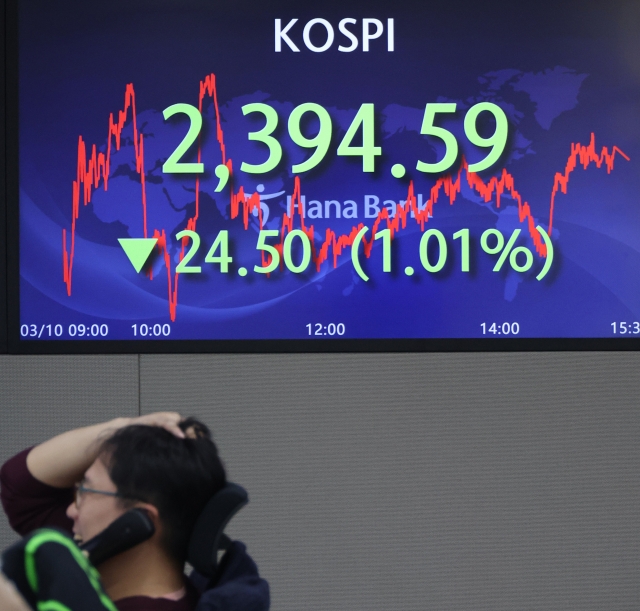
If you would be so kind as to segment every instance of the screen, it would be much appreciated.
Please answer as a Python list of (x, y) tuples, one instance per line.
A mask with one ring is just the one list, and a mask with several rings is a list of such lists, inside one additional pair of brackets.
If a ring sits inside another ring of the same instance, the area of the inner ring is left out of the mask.
[(613, 339), (617, 348), (640, 336), (640, 52), (632, 3), (394, 2), (323, 2), (314, 7), (291, 2), (129, 1), (52, 3), (39, 0), (19, 1), (18, 77), (19, 237), (18, 312), (14, 327), (16, 346), (83, 343), (101, 348), (114, 341), (170, 348), (174, 340), (196, 340), (204, 350), (248, 341), (289, 342), (305, 349), (368, 346), (460, 346), (462, 340), (507, 348), (519, 340)]

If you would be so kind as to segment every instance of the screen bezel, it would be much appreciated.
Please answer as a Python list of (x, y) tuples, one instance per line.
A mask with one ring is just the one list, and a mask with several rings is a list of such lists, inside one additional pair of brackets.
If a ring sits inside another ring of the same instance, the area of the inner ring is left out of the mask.
[(0, 245), (0, 353), (8, 352), (9, 320), (8, 314), (9, 282), (9, 254), (15, 246), (11, 241), (9, 214), (10, 202), (14, 201), (10, 196), (9, 184), (12, 170), (17, 172), (15, 153), (17, 149), (10, 137), (10, 117), (16, 117), (17, 103), (17, 3), (7, 1), (3, 3), (0, 19), (0, 29), (4, 34), (4, 43), (0, 48), (0, 69), (1, 75), (0, 98), (4, 103), (0, 105), (0, 140), (3, 144), (0, 148), (0, 234), (4, 239)]

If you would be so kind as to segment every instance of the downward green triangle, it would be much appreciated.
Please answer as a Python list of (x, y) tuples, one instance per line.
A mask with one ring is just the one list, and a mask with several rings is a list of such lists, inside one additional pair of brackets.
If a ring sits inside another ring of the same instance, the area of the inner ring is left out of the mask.
[(133, 266), (135, 270), (139, 273), (157, 242), (157, 238), (123, 238), (118, 240)]

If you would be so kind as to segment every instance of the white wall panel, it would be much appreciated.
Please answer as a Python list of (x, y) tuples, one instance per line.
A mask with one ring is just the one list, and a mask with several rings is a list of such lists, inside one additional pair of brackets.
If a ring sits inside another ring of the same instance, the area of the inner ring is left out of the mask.
[[(0, 459), (63, 430), (121, 415), (141, 411), (176, 410), (201, 417), (212, 427), (231, 478), (247, 487), (252, 501), (233, 521), (228, 531), (245, 542), (271, 584), (274, 611), (312, 610), (379, 611), (556, 609), (560, 610), (635, 609), (640, 598), (639, 437), (640, 355), (629, 353), (542, 353), (528, 354), (255, 355), (191, 355), (0, 357)], [(13, 538), (3, 518), (0, 524), (0, 545), (6, 546)]]
[(631, 609), (637, 607), (640, 539), (640, 468), (639, 355), (628, 353), (540, 353), (528, 354), (261, 355), (141, 356), (142, 412), (169, 409), (199, 416), (213, 428), (231, 479), (247, 487), (252, 502), (231, 524), (230, 533), (245, 541), (272, 586), (274, 610), (378, 611), (558, 609)]
[[(138, 414), (138, 356), (99, 356), (0, 356), (0, 464), (23, 448), (39, 443), (54, 435), (70, 429), (110, 419), (120, 415), (132, 416)], [(17, 537), (10, 529), (2, 512), (0, 512), (0, 550), (4, 548)]]

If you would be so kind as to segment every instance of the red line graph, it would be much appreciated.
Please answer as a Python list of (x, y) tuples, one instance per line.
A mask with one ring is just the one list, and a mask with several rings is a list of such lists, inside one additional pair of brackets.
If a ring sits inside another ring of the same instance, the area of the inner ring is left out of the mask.
[[(374, 220), (370, 239), (363, 239), (365, 256), (370, 256), (375, 236), (381, 223), (389, 229), (392, 237), (401, 229), (405, 229), (412, 212), (422, 231), (433, 213), (433, 206), (444, 196), (452, 206), (461, 192), (463, 181), (487, 203), (495, 201), (496, 208), (500, 208), (502, 196), (506, 194), (517, 203), (519, 222), (525, 224), (539, 257), (546, 257), (546, 248), (538, 231), (530, 206), (515, 187), (515, 178), (505, 169), (486, 183), (477, 173), (469, 172), (467, 161), (463, 159), (457, 173), (439, 178), (432, 187), (425, 205), (420, 210), (414, 192), (413, 180), (410, 182), (405, 203), (397, 206), (395, 216), (391, 218), (385, 206)], [(134, 89), (133, 84), (128, 84), (125, 91), (124, 108), (118, 112), (118, 121), (114, 121), (113, 112), (109, 117), (107, 148), (106, 153), (98, 153), (94, 143), (89, 156), (83, 137), (79, 136), (76, 178), (73, 182), (72, 199), (71, 240), (68, 246), (67, 231), (63, 228), (63, 277), (69, 296), (72, 291), (72, 278), (75, 249), (76, 222), (79, 216), (81, 192), (84, 207), (90, 202), (93, 191), (101, 185), (108, 190), (112, 141), (118, 151), (121, 145), (121, 135), (131, 111), (136, 170), (140, 176), (142, 213), (144, 238), (148, 236), (146, 190), (144, 164), (144, 135), (138, 132)], [(355, 225), (348, 234), (339, 234), (327, 227), (321, 247), (316, 248), (314, 226), (306, 224), (301, 198), (300, 178), (295, 176), (290, 215), (284, 213), (280, 234), (280, 244), (275, 246), (281, 254), (286, 234), (294, 229), (297, 220), (300, 228), (309, 237), (312, 248), (312, 259), (318, 271), (331, 255), (335, 268), (342, 252), (352, 244), (363, 224)], [(550, 198), (548, 234), (552, 232), (555, 203), (558, 192), (566, 194), (570, 177), (579, 165), (586, 171), (592, 164), (599, 168), (605, 165), (608, 174), (613, 170), (615, 158), (618, 154), (629, 162), (629, 157), (617, 147), (596, 149), (595, 136), (592, 132), (589, 144), (573, 143), (564, 170), (555, 174)], [(153, 234), (167, 271), (169, 311), (171, 320), (175, 321), (178, 302), (178, 274), (172, 272), (168, 241), (165, 229), (154, 228)], [(236, 193), (231, 187), (230, 205), (231, 219), (237, 218), (242, 210), (242, 218), (245, 231), (249, 226), (249, 213), (257, 210), (259, 225), (262, 229), (262, 216), (259, 193), (246, 194), (241, 185)], [(220, 121), (215, 74), (211, 73), (200, 84), (198, 107), (201, 113), (205, 97), (212, 97), (216, 119), (216, 134), (222, 159), (232, 175), (232, 160), (227, 158), (223, 132)], [(195, 232), (199, 214), (200, 196), (200, 177), (195, 178), (195, 212), (187, 221), (186, 228)], [(182, 260), (188, 239), (184, 237), (180, 254)], [(201, 163), (202, 149), (198, 140), (197, 160)], [(263, 251), (263, 266), (268, 264)]]
[(71, 295), (73, 263), (75, 254), (75, 244), (76, 222), (79, 216), (80, 204), (80, 194), (82, 190), (84, 207), (90, 202), (93, 190), (99, 187), (101, 178), (106, 192), (110, 173), (110, 162), (112, 146), (112, 140), (115, 139), (116, 150), (120, 150), (121, 140), (121, 134), (126, 122), (129, 109), (132, 108), (132, 123), (136, 168), (141, 180), (141, 193), (144, 237), (147, 238), (146, 199), (146, 191), (144, 167), (144, 158), (143, 135), (138, 133), (137, 126), (137, 117), (133, 84), (126, 86), (124, 108), (118, 114), (118, 121), (114, 122), (113, 112), (109, 117), (109, 123), (106, 154), (98, 153), (95, 143), (91, 149), (91, 156), (87, 159), (86, 146), (82, 136), (79, 136), (78, 145), (77, 175), (72, 187), (72, 207), (71, 240), (70, 250), (67, 252), (67, 243), (66, 230), (63, 228), (63, 275), (68, 295)]

